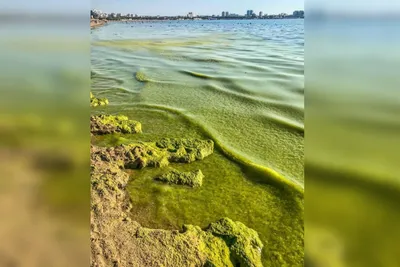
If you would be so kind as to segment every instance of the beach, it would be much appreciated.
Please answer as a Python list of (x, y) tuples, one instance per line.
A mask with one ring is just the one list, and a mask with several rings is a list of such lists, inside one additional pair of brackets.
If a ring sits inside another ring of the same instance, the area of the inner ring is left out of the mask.
[(109, 22), (107, 20), (99, 19), (91, 19), (90, 21), (90, 25), (91, 29), (101, 26), (103, 26), (107, 23)]

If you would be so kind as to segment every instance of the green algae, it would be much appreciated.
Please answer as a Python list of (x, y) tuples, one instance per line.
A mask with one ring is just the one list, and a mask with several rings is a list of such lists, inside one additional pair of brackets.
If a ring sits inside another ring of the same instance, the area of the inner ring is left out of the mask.
[(178, 139), (174, 138), (162, 138), (161, 140), (156, 142), (155, 145), (159, 148), (164, 149), (169, 152), (169, 162), (181, 162), (190, 163), (197, 160), (201, 160), (208, 156), (212, 154), (214, 149), (214, 143), (211, 139), (205, 140), (182, 138)]
[[(210, 82), (202, 79), (194, 79), (186, 73), (177, 86), (173, 84), (145, 84), (145, 89), (140, 94), (141, 101), (135, 102), (134, 112), (129, 104), (128, 112), (132, 112), (137, 119), (144, 123), (147, 132), (140, 136), (124, 136), (125, 140), (118, 140), (128, 145), (129, 140), (141, 140), (150, 141), (165, 137), (183, 137), (212, 138), (215, 142), (216, 152), (208, 158), (185, 165), (169, 164), (180, 171), (189, 171), (200, 168), (209, 179), (204, 180), (202, 187), (196, 190), (190, 190), (189, 196), (186, 188), (170, 187), (153, 182), (153, 178), (163, 170), (145, 169), (131, 173), (133, 178), (129, 188), (134, 205), (133, 216), (144, 225), (156, 228), (177, 229), (183, 224), (187, 223), (204, 226), (225, 216), (241, 221), (259, 232), (259, 236), (265, 245), (262, 251), (264, 266), (300, 266), (303, 261), (303, 203), (302, 172), (299, 176), (289, 168), (281, 168), (282, 162), (287, 162), (286, 166), (298, 166), (298, 158), (292, 156), (302, 149), (301, 142), (294, 142), (293, 148), (275, 140), (284, 140), (287, 145), (295, 138), (282, 132), (280, 127), (277, 131), (276, 123), (269, 127), (269, 120), (261, 121), (258, 117), (253, 120), (251, 116), (243, 115), (250, 114), (261, 115), (270, 110), (280, 112), (289, 118), (296, 117), (298, 112), (292, 108), (292, 102), (281, 106), (279, 101), (262, 98), (256, 93), (250, 96), (239, 86), (234, 83), (228, 83), (228, 79), (215, 80), (216, 87), (228, 89), (222, 93), (213, 87), (206, 94), (203, 87), (188, 86), (189, 82)], [(300, 180), (299, 185), (287, 181), (293, 177)], [(104, 145), (114, 137), (99, 139)], [(291, 186), (300, 188), (297, 192), (290, 192)], [(185, 69), (201, 70), (194, 65)], [(230, 77), (232, 73), (220, 72)], [(177, 76), (172, 72), (166, 72), (169, 74)], [(237, 73), (244, 71), (238, 68)], [(287, 147), (296, 153), (289, 152)], [(220, 263), (215, 266), (225, 266)], [(145, 66), (144, 61), (139, 64)], [(243, 99), (244, 94), (249, 97)], [(258, 161), (254, 158), (263, 158)]]
[(136, 49), (141, 49), (145, 48), (147, 49), (161, 51), (166, 48), (181, 47), (197, 45), (202, 45), (209, 44), (211, 40), (206, 40), (203, 38), (198, 38), (186, 39), (187, 38), (179, 40), (175, 39), (164, 39), (159, 41), (155, 40), (139, 40), (135, 39), (127, 40), (100, 41), (93, 42), (92, 45), (98, 46), (102, 46), (125, 49), (123, 48)]
[[(139, 108), (144, 107), (147, 112), (154, 111), (155, 109), (176, 115), (175, 120), (179, 120), (184, 126), (186, 130), (189, 126), (193, 129), (191, 134), (186, 131), (181, 131), (184, 136), (191, 135), (201, 136), (207, 138), (211, 138), (214, 142), (215, 147), (219, 149), (223, 154), (231, 160), (244, 167), (253, 170), (258, 173), (257, 175), (265, 178), (264, 183), (272, 183), (278, 186), (283, 187), (290, 191), (295, 191), (302, 194), (304, 193), (304, 187), (302, 184), (295, 180), (288, 179), (280, 173), (272, 168), (260, 165), (255, 163), (248, 158), (236, 152), (233, 148), (226, 145), (224, 141), (219, 138), (219, 134), (212, 130), (207, 128), (206, 126), (199, 122), (194, 120), (192, 116), (186, 115), (180, 111), (168, 107), (157, 105), (152, 105), (138, 104), (135, 106)], [(161, 136), (170, 134), (164, 130), (171, 126), (171, 121), (169, 124), (162, 127), (157, 127), (157, 132), (152, 133), (152, 138), (158, 138)], [(155, 117), (146, 117), (144, 120), (151, 120)], [(166, 121), (159, 121), (164, 125)], [(175, 127), (174, 131), (178, 130)], [(156, 125), (150, 125), (154, 127)], [(238, 127), (239, 130), (241, 127)]]
[(155, 180), (170, 184), (185, 185), (192, 187), (200, 187), (202, 184), (204, 176), (201, 171), (202, 170), (196, 170), (189, 172), (181, 172), (177, 170), (171, 170), (171, 171), (164, 173), (163, 174), (156, 177), (155, 176)]
[(142, 71), (138, 71), (135, 73), (135, 77), (137, 81), (142, 82), (149, 82), (151, 81), (147, 75)]
[(263, 245), (256, 231), (247, 227), (241, 222), (234, 222), (228, 218), (223, 218), (217, 222), (211, 223), (207, 230), (207, 231), (212, 233), (215, 236), (219, 237), (224, 240), (228, 247), (231, 253), (231, 260), (234, 264), (234, 266), (240, 266), (257, 267), (262, 266), (261, 259), (261, 252)]
[[(100, 157), (109, 161), (117, 162), (122, 166), (128, 169), (142, 169), (146, 167), (165, 167), (172, 163), (190, 163), (198, 160), (202, 160), (213, 153), (213, 141), (209, 140), (189, 139), (172, 139), (164, 138), (159, 141), (153, 142), (131, 142), (127, 145), (122, 145), (114, 147), (104, 148), (99, 148), (98, 153)], [(111, 157), (110, 151), (112, 151), (112, 155)]]
[(113, 115), (93, 115), (90, 119), (90, 123), (91, 133), (98, 134), (122, 133), (127, 134), (138, 133), (142, 133), (142, 128), (141, 123), (130, 119), (126, 116), (120, 115), (115, 116)]
[[(127, 174), (123, 172), (117, 164), (109, 159), (116, 154), (113, 150), (91, 146), (91, 191), (92, 195), (91, 210), (92, 214), (95, 218), (91, 234), (95, 237), (94, 249), (98, 248), (99, 241), (107, 252), (103, 256), (122, 263), (126, 260), (126, 256), (121, 257), (115, 248), (122, 240), (126, 247), (136, 252), (142, 250), (152, 250), (157, 253), (162, 253), (163, 263), (169, 266), (173, 263), (177, 266), (222, 266), (233, 267), (237, 266), (250, 267), (260, 267), (262, 244), (256, 232), (239, 222), (234, 222), (227, 217), (209, 225), (204, 231), (199, 226), (184, 225), (181, 231), (144, 228), (126, 216), (133, 207), (126, 198), (125, 188), (129, 178)], [(134, 234), (135, 239), (125, 244), (126, 239), (115, 241), (120, 237), (110, 225), (121, 222), (127, 222), (127, 224), (122, 223), (118, 228), (122, 232), (122, 236)], [(103, 230), (100, 239), (97, 230), (100, 226)], [(162, 252), (157, 248), (162, 244)], [(186, 252), (191, 253), (189, 257)]]
[(234, 267), (238, 266), (245, 267), (262, 267), (261, 260), (261, 249), (263, 245), (259, 239), (256, 232), (239, 222), (234, 222), (228, 218), (224, 218), (214, 223), (211, 223), (208, 229), (203, 230), (199, 226), (189, 225), (183, 225), (182, 232), (165, 230), (152, 229), (141, 227), (137, 230), (135, 237), (143, 240), (142, 243), (153, 243), (158, 240), (163, 243), (165, 247), (170, 247), (170, 254), (175, 253), (175, 248), (181, 246), (187, 242), (196, 243), (203, 262), (202, 266), (209, 267)]
[[(238, 164), (242, 161), (234, 161), (220, 150), (219, 146), (215, 145), (215, 152), (201, 161), (195, 161), (190, 164), (169, 163), (170, 167), (183, 172), (189, 172), (195, 169), (201, 169), (206, 178), (203, 182), (202, 187), (189, 191), (183, 187), (172, 187), (159, 183), (154, 183), (153, 179), (170, 168), (133, 170), (131, 173), (133, 178), (128, 187), (133, 205), (132, 218), (146, 227), (168, 229), (178, 229), (184, 224), (191, 224), (206, 227), (211, 222), (216, 221), (223, 217), (228, 217), (236, 221), (240, 221), (258, 232), (260, 239), (265, 245), (262, 251), (262, 261), (265, 266), (297, 266), (302, 265), (304, 254), (304, 234), (303, 219), (304, 201), (302, 192), (282, 186), (278, 183), (272, 183), (268, 173), (251, 165)], [(199, 139), (207, 139), (209, 135), (178, 112), (172, 112), (168, 109), (151, 110), (139, 107), (130, 112), (145, 125), (146, 131), (139, 135), (124, 135), (122, 138), (118, 135), (99, 136), (95, 141), (102, 145), (107, 145), (116, 140), (125, 144), (145, 142), (156, 140), (163, 136), (171, 138), (175, 136), (184, 136)]]
[(91, 91), (90, 94), (90, 105), (91, 107), (104, 106), (108, 105), (109, 103), (107, 98), (98, 98), (94, 97), (94, 96)]

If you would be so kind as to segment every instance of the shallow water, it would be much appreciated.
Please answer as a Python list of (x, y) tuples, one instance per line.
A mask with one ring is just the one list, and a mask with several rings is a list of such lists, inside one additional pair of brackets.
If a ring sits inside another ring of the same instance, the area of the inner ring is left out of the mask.
[[(92, 91), (96, 96), (109, 98), (110, 106), (98, 109), (94, 112), (121, 113), (142, 122), (144, 134), (125, 136), (129, 140), (154, 140), (163, 137), (187, 137), (212, 138), (216, 143), (216, 152), (205, 160), (191, 164), (170, 166), (182, 170), (201, 169), (205, 176), (203, 186), (198, 189), (162, 185), (153, 181), (154, 176), (165, 170), (161, 169), (148, 169), (132, 172), (132, 181), (129, 187), (134, 205), (134, 219), (147, 227), (178, 229), (185, 223), (204, 227), (211, 222), (225, 216), (242, 222), (258, 231), (264, 244), (263, 261), (265, 265), (270, 264), (297, 266), (303, 263), (303, 150), (304, 128), (303, 120), (304, 92), (304, 58), (303, 20), (270, 20), (265, 21), (207, 21), (139, 23), (113, 23), (92, 31)], [(103, 137), (96, 140), (101, 145), (112, 145), (115, 137)]]

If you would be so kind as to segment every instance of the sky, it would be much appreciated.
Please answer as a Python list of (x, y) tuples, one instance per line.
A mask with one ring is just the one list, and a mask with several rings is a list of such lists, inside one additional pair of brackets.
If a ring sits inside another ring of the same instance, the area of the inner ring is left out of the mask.
[(306, 13), (312, 9), (317, 7), (326, 11), (347, 12), (359, 14), (368, 13), (378, 14), (385, 12), (400, 12), (400, 1), (392, 0), (285, 0), (183, 0), (70, 0), (66, 1), (60, 0), (36, 0), (32, 1), (20, 0), (5, 0), (0, 2), (0, 13), (9, 12), (49, 13), (60, 13), (65, 14), (72, 13), (86, 16), (90, 9), (99, 9), (104, 12), (127, 13), (142, 15), (187, 15), (188, 12), (193, 12), (198, 15), (219, 15), (223, 11), (244, 15), (247, 9), (251, 9), (255, 12), (263, 11), (265, 14), (291, 13), (295, 10), (305, 10)]
[(187, 15), (188, 12), (193, 12), (197, 15), (220, 15), (224, 11), (241, 15), (245, 14), (248, 9), (252, 10), (256, 13), (262, 11), (267, 14), (291, 13), (296, 10), (304, 10), (304, 0), (249, 0), (245, 1), (220, 0), (93, 0), (91, 5), (93, 9), (98, 9), (104, 12), (109, 13), (113, 12), (122, 14), (131, 13), (141, 15)]

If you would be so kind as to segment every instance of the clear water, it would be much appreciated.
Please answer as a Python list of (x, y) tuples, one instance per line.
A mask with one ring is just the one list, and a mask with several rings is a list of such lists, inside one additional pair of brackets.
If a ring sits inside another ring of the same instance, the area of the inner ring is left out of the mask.
[[(202, 161), (173, 167), (182, 170), (201, 169), (205, 176), (203, 187), (196, 189), (161, 185), (151, 180), (163, 169), (148, 169), (132, 172), (132, 181), (129, 188), (134, 206), (134, 219), (146, 226), (168, 229), (178, 229), (185, 223), (204, 226), (224, 216), (241, 221), (258, 232), (265, 246), (263, 253), (263, 264), (298, 266), (303, 264), (303, 184), (304, 168), (303, 164), (304, 114), (304, 33), (303, 20), (255, 20), (249, 21), (191, 21), (131, 23), (113, 23), (92, 31), (92, 92), (99, 97), (107, 97), (111, 103), (108, 107), (95, 109), (94, 112), (120, 113), (142, 122), (144, 134), (124, 136), (130, 140), (152, 140), (164, 137), (189, 137), (212, 138), (216, 143), (216, 153)], [(96, 140), (100, 145), (111, 145), (115, 137), (103, 137)], [(145, 81), (134, 78), (138, 72)]]

